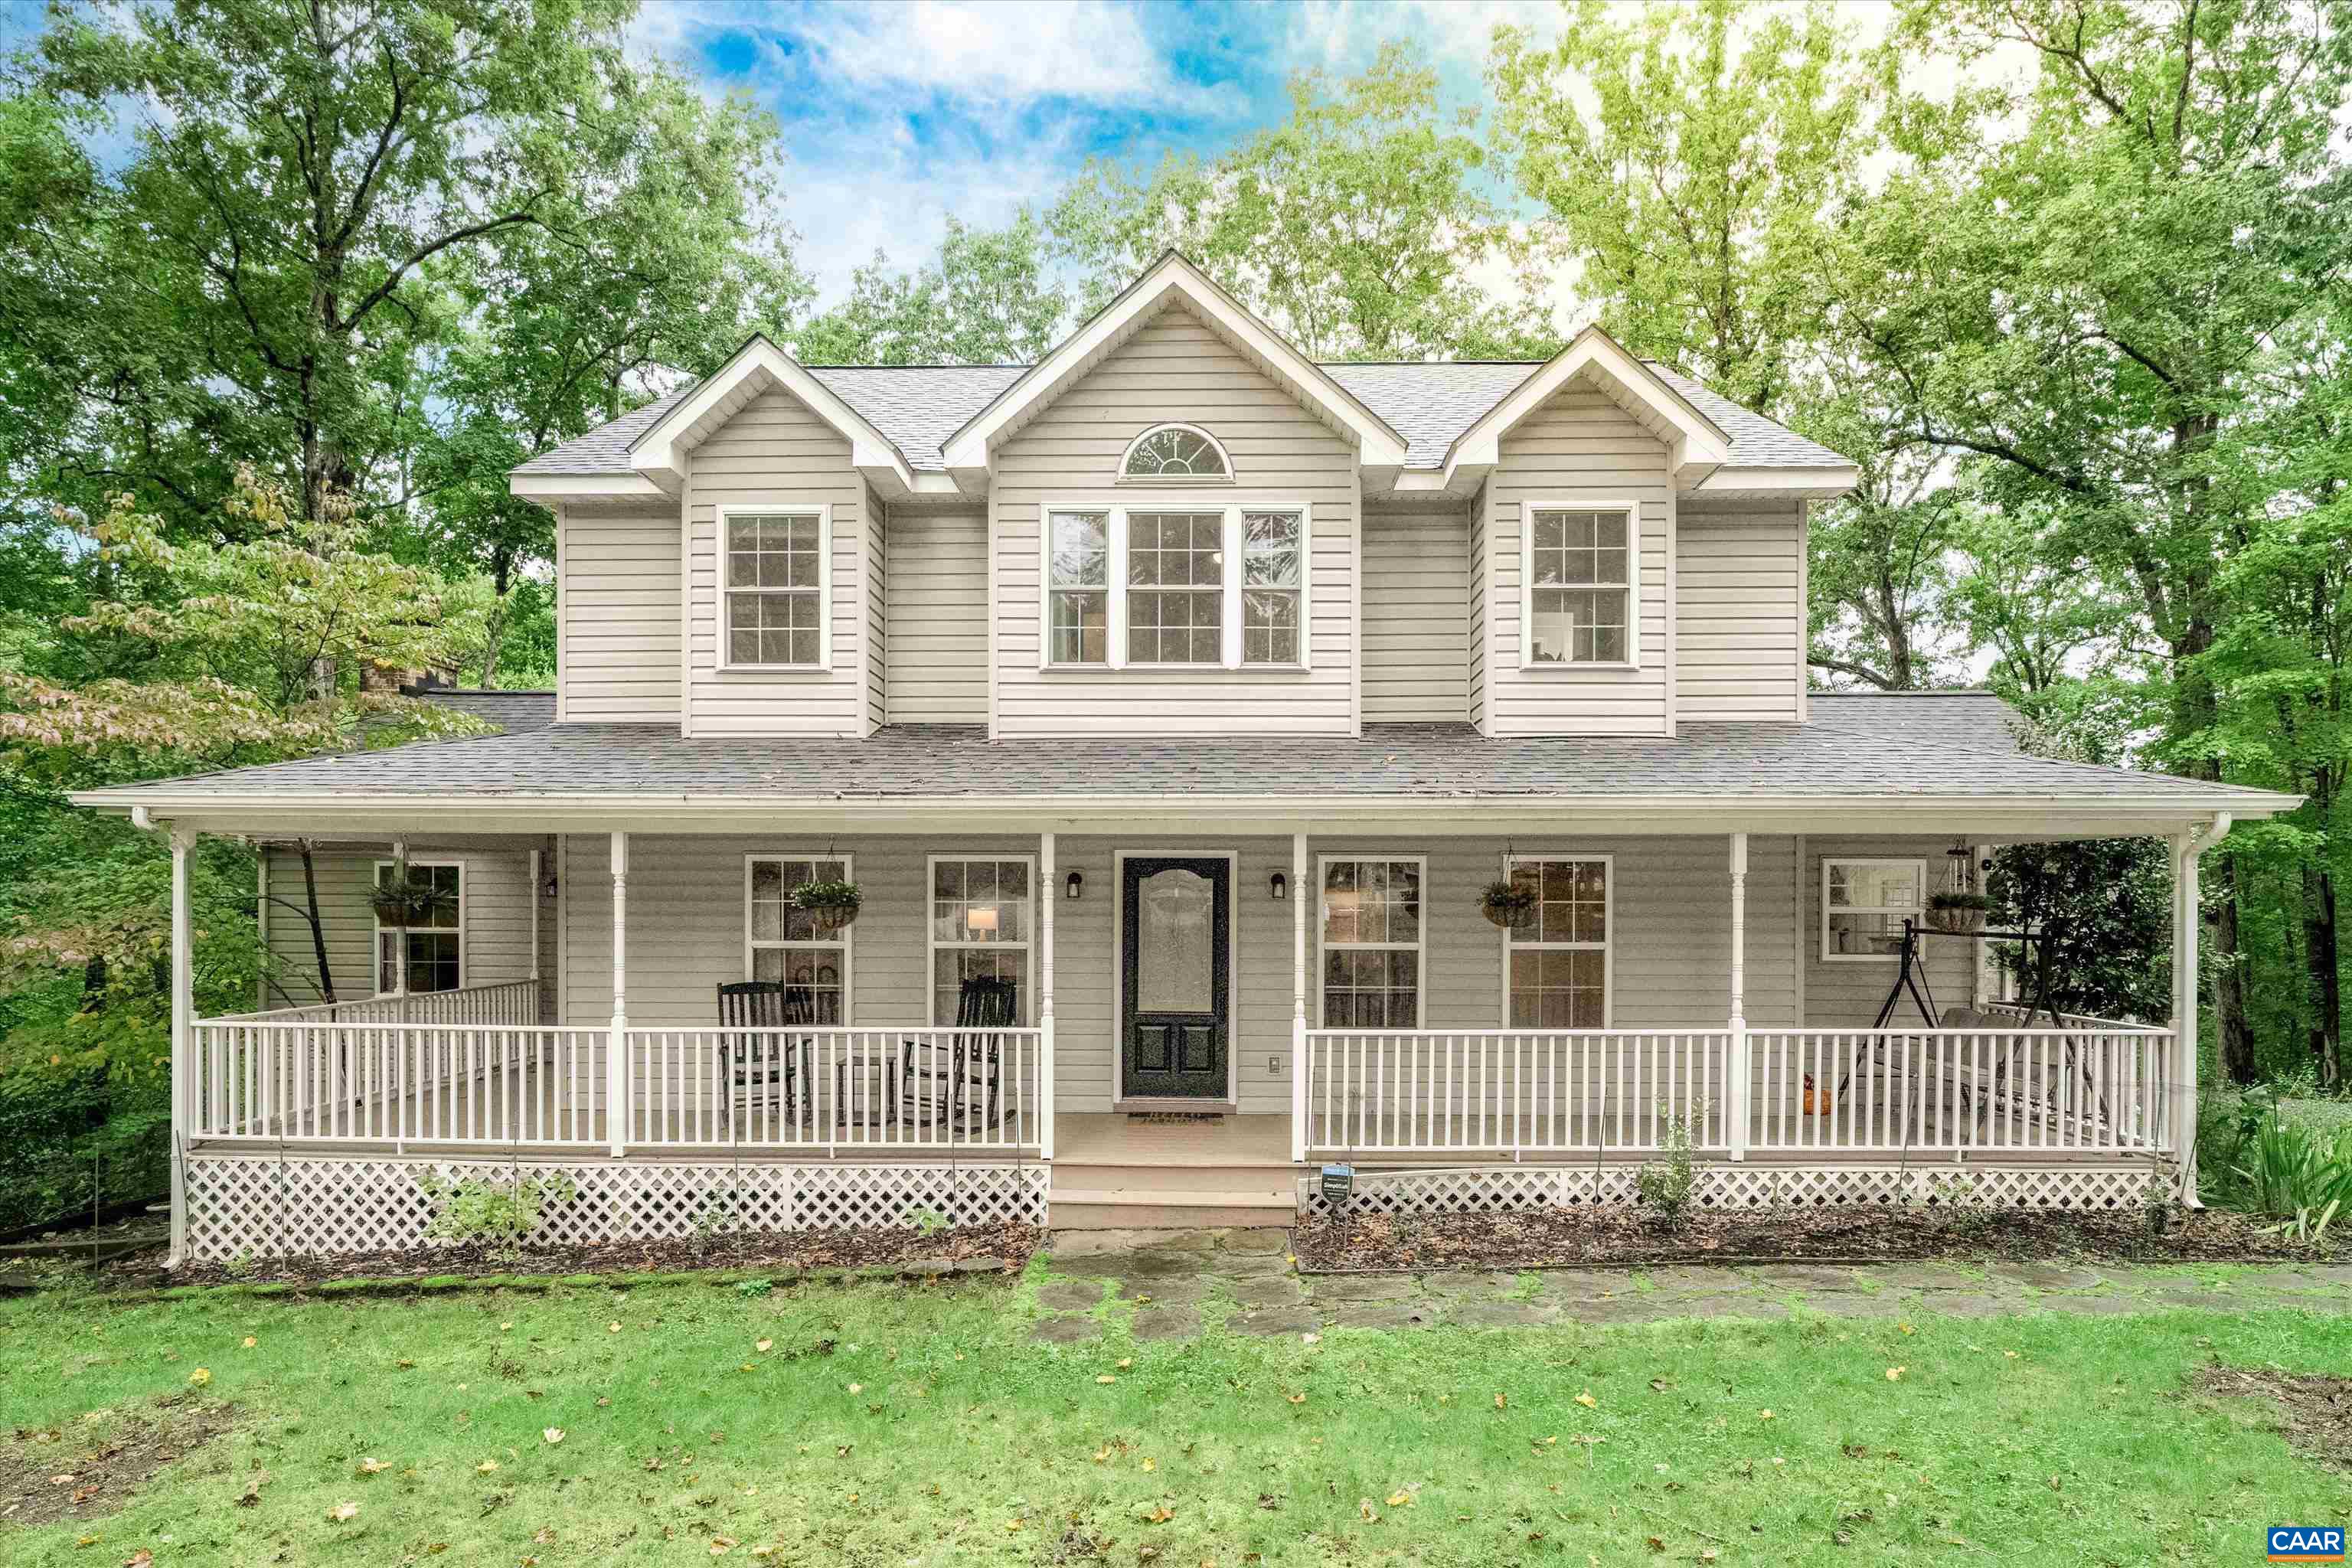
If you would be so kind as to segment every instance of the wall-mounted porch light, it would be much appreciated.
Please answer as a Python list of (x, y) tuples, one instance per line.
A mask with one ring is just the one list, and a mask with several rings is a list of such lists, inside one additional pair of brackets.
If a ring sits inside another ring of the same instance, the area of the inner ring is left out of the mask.
[(541, 889), (544, 898), (551, 900), (557, 897), (558, 884), (556, 873), (551, 868), (545, 876)]
[(1083, 879), (1079, 871), (1073, 869), (1066, 877), (1065, 886), (1065, 895), (1066, 900), (1074, 901), (1082, 899)]
[(1277, 869), (1271, 874), (1269, 885), (1270, 897), (1274, 901), (1282, 902), (1286, 900), (1288, 890), (1288, 880), (1286, 873)]

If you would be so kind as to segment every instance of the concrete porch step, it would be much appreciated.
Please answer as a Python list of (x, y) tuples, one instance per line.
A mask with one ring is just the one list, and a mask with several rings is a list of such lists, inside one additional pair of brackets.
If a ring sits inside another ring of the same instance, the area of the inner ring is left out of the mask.
[(1055, 1230), (1128, 1229), (1250, 1228), (1286, 1224), (1295, 1211), (1295, 1196), (1259, 1190), (1138, 1191), (1133, 1189), (1061, 1188), (1051, 1193), (1051, 1224)]
[(1242, 1191), (1259, 1191), (1288, 1195), (1294, 1188), (1294, 1168), (1287, 1164), (1223, 1161), (1190, 1165), (1121, 1163), (1068, 1162), (1057, 1159), (1053, 1165), (1054, 1188), (1130, 1191), (1141, 1193)]

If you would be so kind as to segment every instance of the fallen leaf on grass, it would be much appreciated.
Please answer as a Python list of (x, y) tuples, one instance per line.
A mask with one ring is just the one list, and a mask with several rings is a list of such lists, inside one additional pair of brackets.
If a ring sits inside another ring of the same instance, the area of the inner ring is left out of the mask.
[(1144, 1457), (1140, 1462), (1140, 1468), (1143, 1471), (1150, 1472), (1156, 1471), (1157, 1467), (1155, 1458), (1149, 1457)]
[(1304, 1392), (1295, 1392), (1285, 1394), (1286, 1401), (1294, 1405), (1305, 1403), (1307, 1396)]
[(1759, 1412), (1759, 1420), (1768, 1421), (1775, 1419), (1775, 1413), (1767, 1407)]
[(248, 1335), (242, 1340), (242, 1348), (252, 1349), (257, 1347), (257, 1340), (256, 1336)]
[(1589, 1409), (1597, 1408), (1598, 1401), (1588, 1389), (1575, 1397), (1574, 1402)]
[(1116, 1376), (1107, 1373), (1098, 1375), (1095, 1380), (1097, 1384), (1111, 1384), (1117, 1382)]
[(1125, 1370), (1131, 1368), (1132, 1364), (1132, 1358), (1122, 1358), (1116, 1364), (1118, 1369)]
[(542, 1430), (542, 1436), (545, 1442), (551, 1446), (560, 1444), (564, 1440), (566, 1434), (562, 1428), (551, 1426)]
[(361, 1475), (372, 1476), (380, 1473), (391, 1467), (375, 1458), (362, 1458), (355, 1468)]
[(772, 1339), (762, 1338), (755, 1342), (755, 1351), (763, 1353), (771, 1350), (773, 1342)]
[(354, 1502), (345, 1501), (328, 1510), (327, 1517), (331, 1521), (346, 1522), (355, 1518), (360, 1511), (359, 1505)]
[(488, 1474), (495, 1471), (499, 1468), (498, 1462), (493, 1459), (486, 1459), (476, 1467), (478, 1473)]
[(191, 1385), (199, 1387), (207, 1386), (212, 1380), (212, 1374), (208, 1369), (198, 1366), (189, 1376), (187, 1380)]
[(1890, 1382), (1895, 1382), (1900, 1380), (1907, 1368), (1904, 1366), (1894, 1366), (1886, 1369), (1885, 1375), (1886, 1380)]
[(1371, 1523), (1380, 1522), (1381, 1516), (1376, 1510), (1370, 1498), (1360, 1499), (1359, 1508), (1360, 1516), (1365, 1522)]
[(1163, 1523), (1173, 1517), (1173, 1511), (1163, 1503), (1143, 1512), (1140, 1516), (1144, 1522), (1155, 1524)]
[(734, 1538), (721, 1536), (711, 1539), (708, 1552), (713, 1556), (725, 1554), (739, 1543)]
[(1386, 1500), (1388, 1507), (1394, 1508), (1410, 1506), (1414, 1500), (1410, 1489), (1402, 1489), (1390, 1494)]
[(152, 1562), (152, 1552), (145, 1549), (141, 1549), (124, 1562), (123, 1568), (149, 1568)]
[(622, 1330), (622, 1325), (617, 1320), (608, 1323), (607, 1330), (608, 1333), (618, 1333)]

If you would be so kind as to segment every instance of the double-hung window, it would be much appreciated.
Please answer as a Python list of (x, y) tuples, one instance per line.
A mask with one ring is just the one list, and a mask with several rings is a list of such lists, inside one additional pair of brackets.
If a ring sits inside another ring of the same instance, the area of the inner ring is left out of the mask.
[(1308, 663), (1308, 515), (1304, 508), (1248, 503), (1206, 507), (1172, 502), (1164, 506), (1048, 507), (1045, 513), (1043, 668), (1111, 669), (1129, 667), (1300, 668)]
[(1014, 1023), (1024, 1027), (1032, 1021), (1031, 963), (1034, 879), (1033, 864), (1027, 858), (933, 858), (930, 862), (931, 1022), (947, 1027), (961, 1023), (965, 983), (977, 979), (994, 979), (1013, 984), (1016, 997)]
[(824, 668), (830, 663), (830, 641), (826, 605), (830, 577), (827, 513), (824, 511), (725, 510), (719, 517), (724, 559), (722, 586), (726, 665), (734, 668)]
[[(404, 986), (399, 960), (404, 937), (405, 961), (404, 989), (410, 993), (453, 991), (462, 986), (464, 938), (461, 866), (456, 862), (425, 862), (412, 860), (407, 863), (407, 882), (412, 892), (423, 895), (411, 900), (412, 912), (405, 927), (384, 924), (379, 914), (376, 924), (377, 991), (384, 994)], [(380, 889), (391, 888), (397, 863), (382, 860), (375, 865), (375, 882)]]
[(1611, 859), (1604, 856), (1511, 858), (1507, 868), (1509, 882), (1534, 894), (1535, 903), (1506, 930), (1509, 1026), (1514, 1028), (1581, 1029), (1607, 1027), (1610, 1020)]
[(1420, 858), (1324, 858), (1320, 862), (1323, 975), (1321, 1015), (1322, 1027), (1411, 1029), (1420, 1027), (1422, 979), (1423, 861)]
[(1632, 504), (1570, 509), (1538, 504), (1528, 508), (1523, 537), (1522, 663), (1531, 666), (1574, 665), (1622, 666), (1635, 663), (1638, 626), (1636, 510)]
[(1222, 511), (1127, 512), (1127, 663), (1219, 665), (1225, 662), (1223, 631), (1226, 581), (1225, 514)]
[(1912, 858), (1826, 858), (1822, 862), (1823, 909), (1822, 956), (1825, 961), (1871, 960), (1896, 956), (1900, 953), (1905, 921), (1917, 921), (1923, 913), (1926, 881), (1925, 861)]
[(839, 1025), (848, 1020), (851, 927), (825, 930), (815, 917), (793, 906), (792, 894), (811, 881), (849, 881), (850, 858), (747, 857), (745, 978), (783, 984), (787, 1014), (817, 1024)]

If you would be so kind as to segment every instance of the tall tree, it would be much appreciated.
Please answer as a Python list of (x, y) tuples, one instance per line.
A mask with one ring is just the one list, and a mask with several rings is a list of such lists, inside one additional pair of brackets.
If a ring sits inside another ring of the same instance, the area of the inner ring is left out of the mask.
[(1800, 384), (1820, 374), (1818, 289), (1812, 272), (1827, 210), (1853, 186), (1873, 134), (1870, 86), (1850, 32), (1826, 3), (1793, 14), (1768, 13), (1752, 0), (1702, 0), (1696, 5), (1650, 6), (1630, 20), (1595, 0), (1580, 0), (1554, 43), (1539, 44), (1527, 28), (1498, 29), (1488, 75), (1497, 104), (1496, 138), (1519, 187), (1545, 209), (1549, 238), (1576, 267), (1579, 290), (1614, 335), (1638, 353), (1668, 361), (1743, 405), (1785, 416), (1800, 400)]
[(814, 364), (980, 364), (1035, 362), (1054, 345), (1066, 324), (1070, 309), (1069, 291), (1052, 277), (1046, 233), (1035, 216), (1025, 208), (1003, 230), (974, 229), (950, 217), (936, 258), (908, 272), (895, 272), (882, 252), (856, 271), (849, 299), (801, 324), (793, 336), (798, 358)]
[[(1413, 65), (1404, 45), (1389, 43), (1365, 74), (1336, 82), (1318, 71), (1293, 77), (1289, 118), (1213, 162), (1172, 154), (1146, 177), (1099, 162), (1059, 201), (1051, 218), (1058, 247), (1086, 279), (1082, 310), (1091, 313), (1170, 247), (1181, 250), (1315, 358), (1330, 360), (1541, 355), (1554, 346), (1555, 332), (1525, 240), (1486, 187), (1487, 155), (1475, 133), (1476, 110), (1442, 106), (1436, 72)], [(1513, 283), (1514, 301), (1497, 302), (1485, 279)]]
[[(1951, 100), (1901, 92), (1887, 115), (1899, 161), (1885, 185), (1838, 224), (1823, 271), (1843, 347), (1909, 439), (1939, 451), (1985, 459), (1982, 482), (1996, 502), (2045, 508), (2044, 552), (2127, 581), (2164, 658), (2174, 764), (2209, 779), (2223, 773), (2221, 758), (2178, 749), (2213, 722), (2215, 694), (2199, 662), (2218, 634), (2216, 562), (2242, 541), (2245, 518), (2218, 504), (2208, 470), (2216, 437), (2252, 391), (2252, 368), (2341, 275), (2352, 249), (2331, 142), (2352, 70), (2352, 38), (2341, 0), (2304, 6), (2169, 0), (2134, 5), (2098, 0), (1923, 0), (1906, 9), (1888, 46), (1890, 63), (1934, 51), (1969, 68), (2003, 43), (2030, 47), (2038, 68), (2021, 87), (1975, 73)], [(2221, 1055), (2234, 1078), (2255, 1070), (2236, 967), (2235, 860), (2221, 857), (2211, 913)]]
[[(659, 91), (660, 69), (632, 64), (625, 44), (634, 0), (146, 0), (121, 12), (58, 11), (39, 44), (30, 89), (131, 130), (129, 158), (94, 191), (88, 221), (117, 242), (55, 285), (100, 298), (121, 329), (75, 343), (58, 369), (84, 400), (110, 410), (104, 453), (71, 455), (111, 489), (131, 481), (149, 501), (215, 519), (236, 459), (287, 475), (305, 516), (321, 515), (329, 490), (358, 490), (395, 465), (428, 400), (412, 386), (419, 351), (452, 334), (457, 317), (435, 279), (437, 266), (526, 227), (574, 245), (583, 264), (625, 271), (609, 253), (632, 215), (615, 205), (646, 156), (645, 98)], [(692, 160), (696, 148), (674, 140), (650, 152), (656, 159)]]

